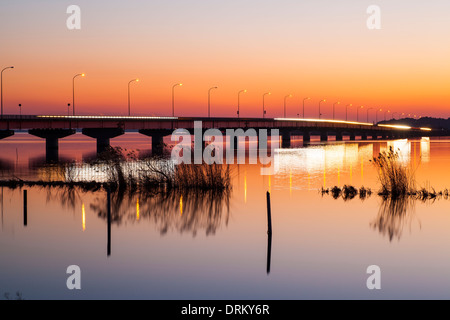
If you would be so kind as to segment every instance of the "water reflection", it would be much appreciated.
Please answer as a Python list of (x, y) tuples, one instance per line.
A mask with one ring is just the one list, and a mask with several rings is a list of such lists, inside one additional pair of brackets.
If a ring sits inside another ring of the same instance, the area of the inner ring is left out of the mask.
[(407, 226), (411, 227), (414, 216), (414, 208), (416, 199), (409, 197), (402, 197), (394, 199), (390, 197), (383, 197), (382, 200), (377, 217), (370, 225), (373, 229), (378, 231), (381, 234), (388, 237), (390, 242), (392, 242), (394, 238), (400, 241), (404, 228)]
[[(137, 195), (128, 193), (115, 192), (111, 193), (111, 223), (119, 225), (127, 221), (141, 221), (146, 219), (154, 223), (162, 236), (171, 230), (175, 230), (181, 233), (189, 232), (194, 236), (202, 229), (206, 235), (213, 235), (222, 224), (228, 225), (229, 215), (230, 193), (226, 192), (221, 193), (205, 191), (201, 192), (197, 191), (173, 191), (166, 193), (161, 193), (150, 195), (141, 194)], [(107, 220), (108, 216), (108, 208), (103, 196), (97, 195), (90, 207), (101, 218)]]

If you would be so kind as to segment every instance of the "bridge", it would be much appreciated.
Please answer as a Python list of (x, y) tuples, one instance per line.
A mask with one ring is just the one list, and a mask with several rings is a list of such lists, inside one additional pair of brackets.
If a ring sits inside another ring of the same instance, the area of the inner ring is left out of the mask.
[(194, 130), (194, 121), (201, 121), (203, 133), (208, 129), (218, 129), (223, 132), (227, 129), (278, 129), (280, 134), (282, 147), (290, 147), (291, 136), (303, 136), (303, 143), (309, 143), (312, 136), (319, 136), (322, 142), (328, 141), (329, 136), (334, 136), (336, 141), (344, 141), (343, 136), (348, 136), (350, 140), (367, 140), (370, 136), (371, 140), (384, 139), (394, 139), (431, 136), (431, 128), (416, 128), (405, 126), (334, 120), (289, 118), (230, 118), (192, 117), (161, 117), (139, 116), (73, 116), (51, 115), (4, 115), (0, 120), (0, 139), (11, 137), (18, 130), (27, 130), (29, 134), (39, 137), (46, 140), (46, 154), (48, 160), (58, 160), (58, 141), (79, 131), (86, 136), (96, 139), (97, 143), (97, 152), (103, 152), (110, 144), (110, 139), (117, 137), (128, 131), (135, 131), (151, 137), (152, 152), (161, 152), (163, 147), (163, 138), (171, 134), (176, 129), (181, 128), (186, 129), (192, 134)]

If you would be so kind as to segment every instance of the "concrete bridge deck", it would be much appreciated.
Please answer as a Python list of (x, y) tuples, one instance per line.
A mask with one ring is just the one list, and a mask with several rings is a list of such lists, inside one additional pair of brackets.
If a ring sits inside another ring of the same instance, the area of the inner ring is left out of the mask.
[(97, 139), (97, 151), (101, 152), (109, 145), (110, 139), (121, 135), (128, 131), (138, 131), (143, 134), (152, 137), (152, 150), (161, 150), (162, 143), (164, 136), (170, 135), (175, 129), (181, 128), (186, 129), (192, 133), (194, 129), (194, 121), (202, 121), (202, 131), (213, 128), (223, 131), (227, 129), (278, 129), (282, 140), (282, 147), (289, 147), (292, 135), (303, 136), (303, 142), (309, 142), (312, 135), (318, 135), (322, 141), (327, 141), (329, 135), (335, 136), (336, 141), (341, 141), (346, 134), (350, 140), (355, 140), (358, 135), (362, 140), (373, 139), (392, 139), (425, 136), (431, 135), (431, 130), (427, 128), (415, 128), (404, 126), (396, 126), (359, 122), (320, 119), (278, 118), (234, 118), (180, 117), (156, 117), (134, 116), (89, 116), (33, 115), (20, 116), (16, 115), (4, 115), (0, 120), (0, 139), (6, 138), (14, 134), (14, 130), (27, 130), (30, 134), (46, 139), (47, 159), (58, 159), (58, 140), (75, 133), (78, 129), (85, 135)]

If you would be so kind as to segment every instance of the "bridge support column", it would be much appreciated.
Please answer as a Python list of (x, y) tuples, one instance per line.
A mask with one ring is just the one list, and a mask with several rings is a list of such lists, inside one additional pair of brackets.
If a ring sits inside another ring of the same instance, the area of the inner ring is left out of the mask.
[(73, 129), (31, 129), (27, 132), (30, 134), (46, 140), (46, 161), (51, 162), (58, 161), (59, 157), (58, 152), (59, 154), (59, 139), (75, 134), (76, 131)]
[(361, 140), (368, 140), (368, 137), (366, 133), (362, 133), (361, 136)]
[(349, 138), (350, 141), (355, 141), (356, 140), (356, 136), (355, 133), (350, 133)]
[(328, 136), (327, 132), (321, 132), (320, 137), (320, 141), (323, 142), (327, 142), (328, 140)]
[(162, 154), (164, 149), (164, 140), (163, 142), (164, 135), (153, 135), (151, 136), (152, 154)]
[(0, 130), (0, 140), (11, 136), (14, 135), (14, 131), (12, 130)]
[(282, 143), (281, 146), (283, 148), (290, 148), (291, 144), (291, 136), (290, 131), (282, 131), (281, 134)]
[(343, 141), (343, 136), (342, 132), (336, 132), (335, 136), (335, 140), (338, 141)]
[(169, 135), (173, 132), (169, 130), (142, 129), (141, 128), (138, 132), (144, 135), (152, 137), (151, 138), (151, 146), (152, 154), (155, 155), (160, 155), (163, 153), (165, 144), (164, 146), (163, 138), (168, 135)]
[(309, 132), (305, 132), (304, 134), (303, 132), (303, 143), (309, 143), (311, 140), (311, 136)]
[(124, 134), (124, 130), (120, 128), (85, 128), (82, 130), (82, 134), (95, 139), (97, 140), (97, 153), (100, 153), (105, 151), (110, 145), (110, 139), (113, 138), (117, 137)]

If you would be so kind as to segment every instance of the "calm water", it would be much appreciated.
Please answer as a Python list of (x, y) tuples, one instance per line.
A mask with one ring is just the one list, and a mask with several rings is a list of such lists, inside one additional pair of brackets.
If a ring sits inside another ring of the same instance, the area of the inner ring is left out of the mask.
[[(230, 196), (220, 199), (198, 194), (172, 194), (166, 197), (146, 197), (138, 194), (112, 199), (111, 253), (107, 254), (106, 194), (102, 191), (95, 192), (69, 191), (63, 189), (27, 188), (28, 198), (27, 227), (23, 224), (23, 190), (1, 188), (0, 277), (0, 294), (20, 292), (25, 299), (327, 299), (398, 299), (427, 298), (450, 299), (450, 200), (442, 199), (431, 202), (413, 201), (405, 204), (402, 212), (392, 212), (376, 194), (362, 201), (358, 198), (347, 201), (318, 193), (320, 188), (348, 184), (379, 189), (376, 173), (369, 160), (391, 146), (401, 149), (402, 160), (416, 169), (416, 185), (442, 190), (450, 186), (450, 172), (447, 168), (450, 158), (450, 140), (423, 140), (357, 143), (351, 142), (321, 144), (282, 150), (277, 153), (280, 166), (278, 174), (261, 177), (259, 165), (232, 165), (233, 188)], [(47, 177), (52, 170), (43, 167), (45, 144), (41, 141), (23, 133), (0, 142), (0, 177), (5, 178), (15, 176), (22, 178)], [(95, 142), (78, 134), (60, 141), (60, 158), (81, 160), (95, 155)], [(116, 145), (146, 153), (150, 147), (149, 139), (134, 133), (111, 140)], [(273, 231), (269, 274), (267, 270), (268, 241), (266, 207), (266, 190), (271, 192)], [(66, 288), (66, 267), (74, 264), (80, 266), (82, 289), (71, 291)], [(381, 290), (367, 290), (367, 267), (375, 264), (381, 267)]]

